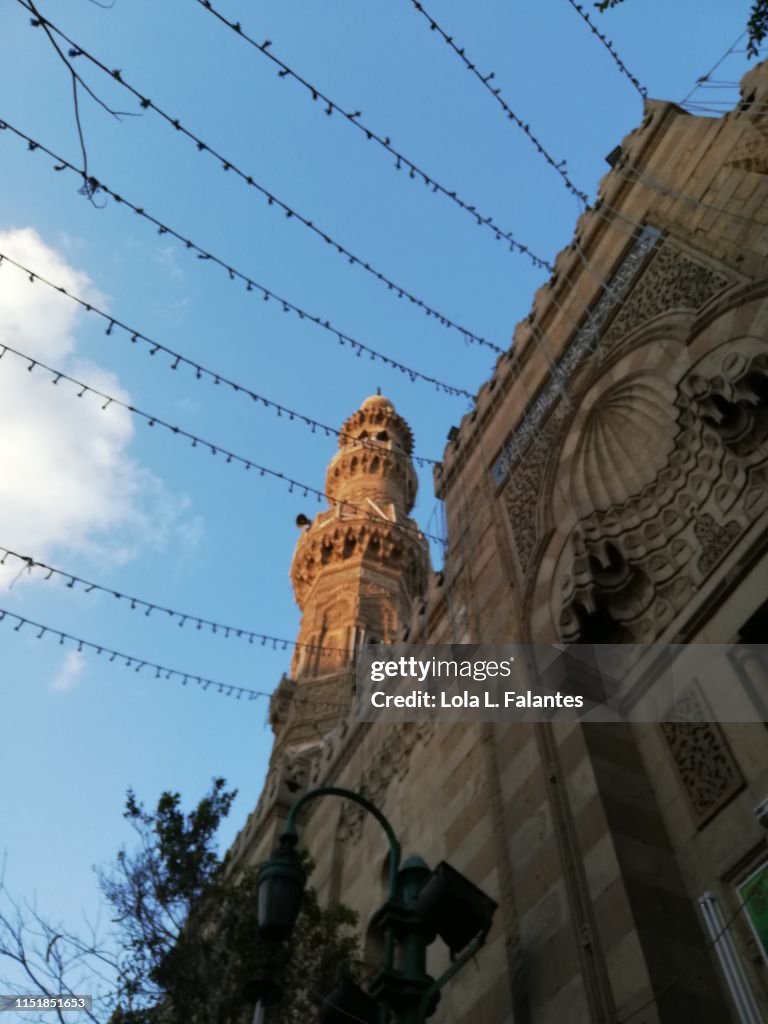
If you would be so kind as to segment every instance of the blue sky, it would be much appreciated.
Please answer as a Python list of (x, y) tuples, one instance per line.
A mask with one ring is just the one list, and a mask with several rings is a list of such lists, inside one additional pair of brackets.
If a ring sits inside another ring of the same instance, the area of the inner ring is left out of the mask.
[[(137, 420), (41, 373), (7, 355), (0, 362), (0, 544), (126, 594), (260, 632), (292, 638), (299, 624), (288, 575), (299, 513), (315, 514), (317, 502)], [(504, 348), (545, 275), (442, 196), (413, 180), (337, 114), (330, 117), (296, 84), (191, 0), (119, 0), (107, 11), (86, 0), (40, 2), (41, 12), (221, 153), (339, 242), (453, 320)], [(150, 803), (166, 787), (198, 799), (214, 775), (223, 775), (241, 791), (224, 838), (230, 840), (258, 797), (271, 742), (264, 701), (246, 703), (122, 667), (0, 622), (0, 713), (3, 725), (0, 838), (10, 890), (71, 923), (98, 905), (91, 865), (107, 861), (128, 836), (120, 811), (128, 786)], [(159, 342), (273, 400), (336, 427), (379, 385), (413, 426), (417, 454), (439, 459), (448, 430), (468, 408), (467, 399), (449, 396), (343, 347), (327, 332), (263, 299), (111, 200), (99, 210), (78, 193), (78, 180), (7, 132), (0, 132), (0, 249)], [(220, 0), (220, 8), (314, 84), (395, 144), (400, 151), (549, 260), (569, 241), (580, 206), (558, 177), (406, 0), (378, 3)], [(434, 322), (276, 209), (149, 111), (116, 121), (81, 94), (82, 121), (91, 175), (226, 262), (390, 358), (474, 393), (493, 368), (493, 354)], [(231, 450), (320, 489), (335, 440), (267, 409), (148, 350), (6, 265), (0, 271), (0, 341)], [(431, 0), (431, 12), (502, 89), (504, 96), (591, 198), (607, 167), (603, 158), (641, 119), (641, 99), (565, 0)], [(290, 654), (132, 611), (127, 602), (19, 573), (10, 559), (0, 580), (0, 608), (144, 659), (259, 690), (271, 690), (289, 666)], [(591, 15), (653, 97), (681, 99), (740, 34), (748, 2), (629, 0), (610, 15)], [(74, 163), (80, 160), (68, 73), (18, 2), (0, 7), (0, 118)], [(139, 104), (78, 57), (77, 68), (108, 105), (137, 114)], [(424, 469), (416, 512), (422, 526), (440, 526), (429, 470)], [(748, 65), (737, 51), (717, 71), (718, 82), (735, 83)], [(695, 99), (735, 99), (735, 88), (700, 89)]]

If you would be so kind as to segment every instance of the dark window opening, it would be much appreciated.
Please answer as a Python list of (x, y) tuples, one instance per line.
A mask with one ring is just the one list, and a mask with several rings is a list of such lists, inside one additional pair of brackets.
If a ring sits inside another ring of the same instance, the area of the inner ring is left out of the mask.
[(739, 641), (747, 643), (768, 643), (768, 600), (765, 600), (742, 626), (739, 631)]

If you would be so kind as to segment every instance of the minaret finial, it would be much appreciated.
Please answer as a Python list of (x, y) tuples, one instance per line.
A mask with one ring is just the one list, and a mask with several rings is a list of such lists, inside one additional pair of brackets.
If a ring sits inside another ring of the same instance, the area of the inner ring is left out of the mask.
[(381, 387), (379, 386), (377, 386), (376, 392), (377, 396), (381, 396), (382, 392), (381, 391)]

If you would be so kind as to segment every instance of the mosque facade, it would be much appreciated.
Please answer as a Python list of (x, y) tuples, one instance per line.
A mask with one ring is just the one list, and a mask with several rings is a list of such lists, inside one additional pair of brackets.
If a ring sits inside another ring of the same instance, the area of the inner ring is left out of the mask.
[[(595, 204), (579, 218), (574, 236), (469, 412), (453, 430), (433, 482), (446, 511), (447, 547), (441, 571), (431, 570), (427, 543), (411, 515), (416, 491), (411, 430), (384, 395), (370, 396), (346, 421), (325, 478), (330, 507), (303, 525), (290, 572), (302, 619), (294, 660), (272, 697), (273, 754), (262, 797), (229, 854), (234, 866), (265, 860), (296, 797), (317, 785), (342, 786), (364, 794), (388, 816), (407, 851), (418, 851), (431, 865), (446, 859), (500, 905), (484, 948), (443, 993), (434, 1024), (700, 1024), (757, 1024), (768, 1019), (768, 830), (768, 730), (762, 722), (717, 721), (718, 688), (739, 688), (757, 705), (768, 699), (768, 669), (760, 646), (768, 637), (768, 70), (762, 64), (745, 76), (739, 106), (721, 119), (693, 116), (671, 102), (647, 101), (643, 121), (612, 154)], [(692, 679), (665, 723), (595, 724), (572, 722), (360, 722), (350, 711), (361, 643), (734, 644), (725, 675)], [(385, 897), (387, 845), (377, 823), (351, 802), (327, 799), (308, 807), (301, 834), (317, 865), (312, 881), (325, 901), (341, 900), (358, 911), (368, 956), (376, 957), (377, 938), (370, 921)], [(437, 974), (447, 962), (435, 946), (429, 968)]]

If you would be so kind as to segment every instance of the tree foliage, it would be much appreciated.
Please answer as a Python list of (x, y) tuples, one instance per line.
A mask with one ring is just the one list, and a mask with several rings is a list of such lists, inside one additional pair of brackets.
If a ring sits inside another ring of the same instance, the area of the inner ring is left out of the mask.
[(25, 986), (42, 994), (98, 992), (91, 1020), (98, 1024), (247, 1024), (253, 1009), (247, 986), (258, 978), (266, 977), (280, 985), (284, 996), (271, 1013), (270, 1024), (303, 1024), (314, 1016), (319, 999), (331, 989), (341, 973), (354, 974), (357, 943), (353, 930), (355, 915), (345, 907), (321, 908), (313, 890), (309, 888), (291, 941), (276, 948), (261, 942), (256, 921), (256, 868), (233, 873), (216, 853), (215, 836), (235, 797), (218, 778), (196, 808), (184, 814), (179, 793), (164, 792), (151, 813), (129, 790), (124, 815), (138, 835), (135, 850), (121, 849), (112, 867), (98, 872), (100, 886), (113, 917), (109, 936), (80, 936), (50, 924), (31, 907), (20, 907), (0, 888), (6, 904), (0, 911), (0, 961), (12, 961)]
[[(747, 51), (749, 57), (757, 57), (762, 43), (768, 34), (768, 0), (754, 0), (746, 27), (748, 36)], [(602, 0), (595, 5), (601, 12), (617, 6), (625, 0)]]

